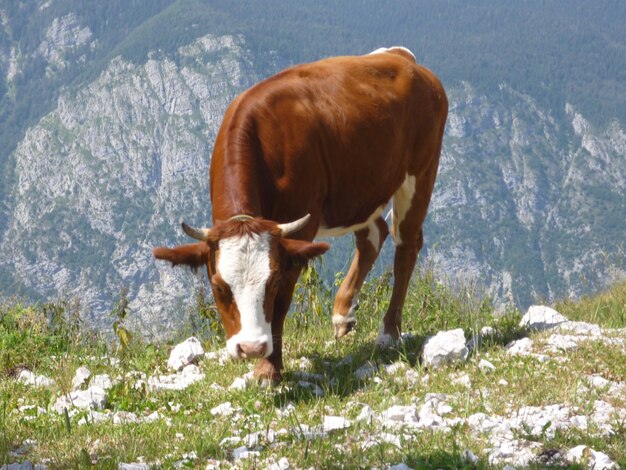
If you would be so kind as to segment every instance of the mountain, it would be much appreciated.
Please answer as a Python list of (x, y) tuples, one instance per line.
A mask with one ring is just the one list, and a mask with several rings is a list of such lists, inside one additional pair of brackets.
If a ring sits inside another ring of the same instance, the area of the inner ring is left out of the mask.
[[(367, 52), (382, 45), (405, 44), (443, 78), (450, 98), (450, 112), (439, 176), (425, 230), (426, 244), (422, 259), (452, 281), (469, 281), (487, 288), (501, 306), (512, 301), (521, 308), (537, 298), (551, 299), (593, 291), (625, 275), (623, 261), (626, 168), (625, 103), (626, 38), (621, 27), (626, 11), (620, 2), (546, 1), (538, 8), (481, 0), (468, 6), (459, 2), (400, 1), (391, 9), (374, 2), (321, 2), (314, 9), (306, 2), (269, 1), (262, 11), (253, 1), (221, 2), (201, 0), (109, 2), (91, 8), (76, 0), (52, 0), (40, 2), (0, 4), (0, 163), (3, 169), (0, 215), (0, 293), (46, 299), (59, 296), (80, 298), (87, 321), (105, 327), (108, 312), (124, 288), (136, 318), (156, 335), (181, 321), (201, 284), (200, 277), (153, 262), (150, 250), (155, 245), (186, 242), (178, 227), (179, 217), (199, 226), (209, 221), (208, 170), (213, 142), (228, 102), (250, 85), (290, 64), (334, 54)], [(345, 270), (353, 242), (348, 238), (337, 241), (325, 262), (328, 271)], [(390, 261), (392, 247), (387, 245), (376, 267), (381, 271)]]

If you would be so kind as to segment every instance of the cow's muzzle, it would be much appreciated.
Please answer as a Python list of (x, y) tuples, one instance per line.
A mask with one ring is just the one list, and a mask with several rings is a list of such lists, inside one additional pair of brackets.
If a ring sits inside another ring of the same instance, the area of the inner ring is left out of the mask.
[(240, 342), (236, 347), (237, 356), (244, 359), (265, 357), (268, 349), (268, 342)]

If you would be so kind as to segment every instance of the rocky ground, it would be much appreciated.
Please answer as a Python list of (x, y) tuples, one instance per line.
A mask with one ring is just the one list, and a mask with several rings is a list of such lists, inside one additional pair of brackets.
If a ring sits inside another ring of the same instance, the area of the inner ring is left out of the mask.
[[(207, 435), (213, 449), (209, 452), (177, 446), (158, 458), (141, 453), (135, 461), (117, 461), (118, 469), (140, 469), (164, 466), (206, 468), (258, 468), (279, 469), (335, 466), (332, 462), (343, 462), (349, 467), (408, 469), (419, 463), (408, 449), (419, 450), (423, 438), (440, 441), (449, 458), (438, 465), (457, 468), (517, 468), (577, 465), (595, 469), (618, 469), (624, 456), (602, 452), (597, 443), (624, 440), (626, 421), (626, 382), (623, 374), (626, 351), (626, 329), (607, 329), (591, 323), (571, 321), (548, 307), (531, 307), (517, 326), (522, 334), (504, 345), (499, 327), (484, 326), (467, 340), (462, 329), (442, 331), (421, 341), (417, 363), (410, 360), (416, 338), (411, 334), (403, 334), (403, 342), (395, 346), (400, 353), (386, 356), (347, 354), (332, 360), (303, 356), (290, 360), (284, 384), (268, 389), (255, 383), (250, 372), (237, 376), (224, 350), (205, 352), (200, 341), (192, 337), (172, 348), (166, 368), (158, 367), (152, 373), (130, 369), (121, 374), (119, 360), (108, 356), (85, 358), (84, 362), (108, 373), (96, 373), (83, 365), (75, 370), (68, 392), (60, 395), (57, 380), (25, 369), (15, 377), (28, 391), (8, 413), (8, 421), (20, 422), (26, 431), (51, 421), (65, 421), (67, 429), (86, 428), (92, 450), (85, 450), (93, 463), (104, 464), (97, 429), (139, 429), (143, 426), (155, 426), (181, 445), (197, 432)], [(30, 436), (11, 449), (6, 456), (11, 462), (0, 469), (55, 468), (64, 465), (54, 458), (35, 459), (47, 445)], [(146, 396), (151, 406), (120, 407), (120, 384)], [(329, 453), (328, 461), (315, 463), (293, 451), (303, 446), (309, 452)], [(588, 363), (588, 354), (611, 356), (606, 362), (596, 361), (590, 369), (579, 368), (583, 361)], [(190, 417), (198, 412), (205, 418), (200, 430)], [(382, 458), (373, 458), (377, 448), (386, 449)], [(199, 389), (211, 398), (193, 399)], [(52, 390), (52, 394), (31, 392), (38, 389)], [(614, 367), (612, 361), (621, 361), (621, 369)], [(448, 446), (452, 435), (455, 448)]]

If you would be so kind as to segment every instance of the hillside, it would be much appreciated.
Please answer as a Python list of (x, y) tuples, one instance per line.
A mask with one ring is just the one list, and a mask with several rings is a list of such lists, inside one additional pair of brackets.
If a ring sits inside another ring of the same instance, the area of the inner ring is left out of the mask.
[[(184, 319), (202, 282), (188, 273), (153, 263), (150, 247), (186, 240), (176, 227), (180, 216), (200, 226), (210, 220), (207, 173), (213, 142), (227, 103), (248, 86), (292, 63), (338, 54), (364, 53), (383, 45), (404, 44), (442, 77), (450, 96), (451, 107), (440, 173), (427, 225), (423, 264), (435, 266), (451, 283), (472, 281), (486, 290), (501, 307), (512, 301), (521, 309), (535, 301), (591, 293), (624, 276), (623, 235), (626, 231), (625, 204), (626, 147), (624, 90), (626, 63), (623, 2), (547, 1), (539, 8), (482, 0), (469, 6), (460, 2), (400, 1), (391, 9), (374, 2), (315, 2), (293, 1), (287, 10), (276, 0), (259, 9), (252, 1), (224, 2), (198, 0), (106, 2), (96, 8), (74, 0), (4, 3), (0, 8), (0, 161), (2, 177), (0, 195), (0, 293), (42, 299), (74, 296), (81, 299), (83, 316), (92, 324), (107, 328), (107, 316), (121, 290), (127, 289), (135, 322), (143, 324), (147, 335), (164, 334)], [(353, 242), (348, 238), (336, 242), (325, 264), (328, 282), (347, 266)], [(383, 273), (390, 260), (390, 243), (376, 266)]]
[[(28, 461), (51, 468), (85, 467), (143, 469), (157, 467), (230, 468), (358, 468), (431, 469), (441, 468), (492, 469), (509, 464), (519, 468), (621, 468), (626, 464), (623, 422), (626, 417), (626, 289), (623, 283), (597, 297), (558, 307), (572, 322), (545, 308), (536, 308), (521, 321), (517, 311), (495, 320), (485, 299), (448, 291), (429, 273), (415, 279), (408, 299), (404, 342), (385, 351), (372, 347), (390, 293), (387, 278), (365, 286), (368, 308), (359, 310), (358, 330), (340, 341), (332, 340), (330, 319), (311, 307), (329, 301), (327, 290), (315, 282), (300, 284), (296, 301), (299, 312), (286, 321), (286, 375), (282, 384), (268, 389), (249, 381), (249, 363), (226, 360), (211, 316), (178, 333), (180, 338), (194, 334), (209, 351), (204, 354), (196, 342), (196, 359), (177, 362), (178, 372), (165, 364), (178, 356), (173, 344), (145, 343), (138, 334), (122, 342), (99, 339), (77, 324), (71, 305), (2, 304), (0, 314), (0, 465)], [(464, 338), (452, 363), (435, 366), (425, 353), (435, 333), (456, 330)], [(118, 312), (119, 327), (124, 325), (123, 313)]]

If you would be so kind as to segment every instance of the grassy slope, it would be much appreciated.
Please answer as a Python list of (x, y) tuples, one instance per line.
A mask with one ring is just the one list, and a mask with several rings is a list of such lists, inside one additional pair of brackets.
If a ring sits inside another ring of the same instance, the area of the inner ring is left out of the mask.
[[(229, 450), (219, 442), (240, 430), (240, 437), (252, 431), (290, 429), (290, 434), (280, 437), (273, 447), (263, 444), (259, 458), (239, 461), (241, 468), (265, 467), (267, 459), (285, 457), (296, 467), (334, 468), (342, 464), (349, 468), (382, 467), (404, 461), (413, 468), (476, 468), (464, 462), (460, 455), (466, 447), (481, 457), (477, 468), (486, 468), (486, 439), (472, 435), (466, 425), (455, 426), (450, 433), (425, 431), (401, 433), (401, 449), (391, 444), (379, 444), (363, 451), (362, 444), (368, 439), (380, 440), (380, 428), (374, 423), (354, 423), (348, 430), (335, 432), (332, 438), (307, 441), (297, 437), (301, 424), (318, 425), (325, 415), (341, 415), (353, 420), (365, 403), (378, 413), (394, 405), (420, 402), (426, 393), (451, 393), (452, 416), (465, 417), (478, 412), (505, 415), (511, 407), (565, 403), (589, 411), (597, 398), (608, 399), (595, 390), (581, 391), (583, 375), (594, 373), (615, 381), (626, 377), (626, 355), (623, 349), (606, 346), (599, 342), (583, 343), (578, 349), (564, 353), (568, 362), (538, 362), (531, 358), (509, 357), (501, 345), (522, 334), (516, 326), (520, 316), (515, 312), (498, 321), (491, 317), (488, 303), (467, 291), (453, 294), (427, 274), (414, 282), (407, 303), (405, 329), (416, 335), (398, 348), (380, 352), (372, 346), (389, 293), (385, 275), (367, 286), (361, 298), (360, 321), (357, 333), (337, 342), (331, 339), (331, 326), (326, 311), (331, 293), (318, 283), (314, 272), (310, 272), (296, 296), (296, 306), (309, 312), (306, 316), (296, 311), (287, 324), (285, 384), (269, 390), (253, 386), (245, 390), (228, 390), (230, 384), (249, 370), (248, 362), (228, 362), (222, 366), (207, 360), (199, 363), (206, 379), (181, 392), (134, 389), (134, 380), (123, 378), (128, 371), (164, 374), (169, 345), (146, 345), (134, 338), (125, 351), (113, 348), (113, 353), (122, 359), (118, 367), (111, 367), (106, 359), (107, 343), (77, 330), (73, 321), (62, 321), (60, 311), (71, 312), (71, 307), (6, 305), (0, 311), (0, 465), (28, 458), (35, 462), (47, 461), (51, 468), (85, 467), (94, 463), (99, 468), (117, 468), (118, 462), (158, 461), (167, 467), (192, 451), (200, 460), (188, 462), (191, 467), (205, 468), (207, 461), (230, 459)], [(157, 410), (165, 417), (152, 423), (116, 425), (109, 423), (77, 425), (84, 412), (70, 419), (69, 427), (63, 416), (50, 412), (29, 419), (27, 414), (16, 411), (19, 406), (36, 404), (47, 409), (60, 393), (69, 391), (74, 370), (84, 364), (95, 373), (107, 372), (122, 381), (108, 393), (108, 409), (132, 411), (141, 416)], [(426, 372), (416, 360), (426, 336), (439, 330), (462, 327), (468, 337), (486, 324), (495, 325), (500, 334), (462, 365)], [(564, 306), (563, 313), (614, 327), (626, 327), (624, 308), (626, 289), (620, 284), (608, 293)], [(607, 453), (621, 465), (626, 467), (626, 444), (621, 433), (601, 438), (597, 430), (557, 432), (553, 438), (533, 436), (546, 450), (570, 448), (582, 443)], [(26, 386), (11, 378), (21, 366), (54, 378), (58, 384), (53, 390)], [(309, 371), (322, 375), (315, 382), (325, 391), (322, 398), (297, 385), (300, 357), (307, 357), (313, 362)], [(353, 372), (368, 361), (380, 364), (403, 363), (398, 374), (377, 374), (378, 379), (357, 380)], [(226, 400), (242, 410), (231, 417), (214, 417), (209, 410)], [(29, 438), (38, 443), (21, 457), (8, 455)], [(497, 368), (490, 374), (479, 371), (478, 360), (487, 357)], [(472, 379), (471, 389), (453, 381), (452, 377), (466, 372)], [(411, 368), (417, 373), (417, 381), (407, 381), (404, 374)], [(285, 416), (278, 411), (291, 402), (295, 412)], [(626, 397), (614, 398), (613, 405), (626, 407)], [(214, 349), (221, 345), (221, 340), (210, 345)], [(538, 335), (536, 342), (540, 344), (545, 336)], [(503, 378), (510, 386), (497, 384)], [(54, 319), (48, 327), (46, 317)]]

